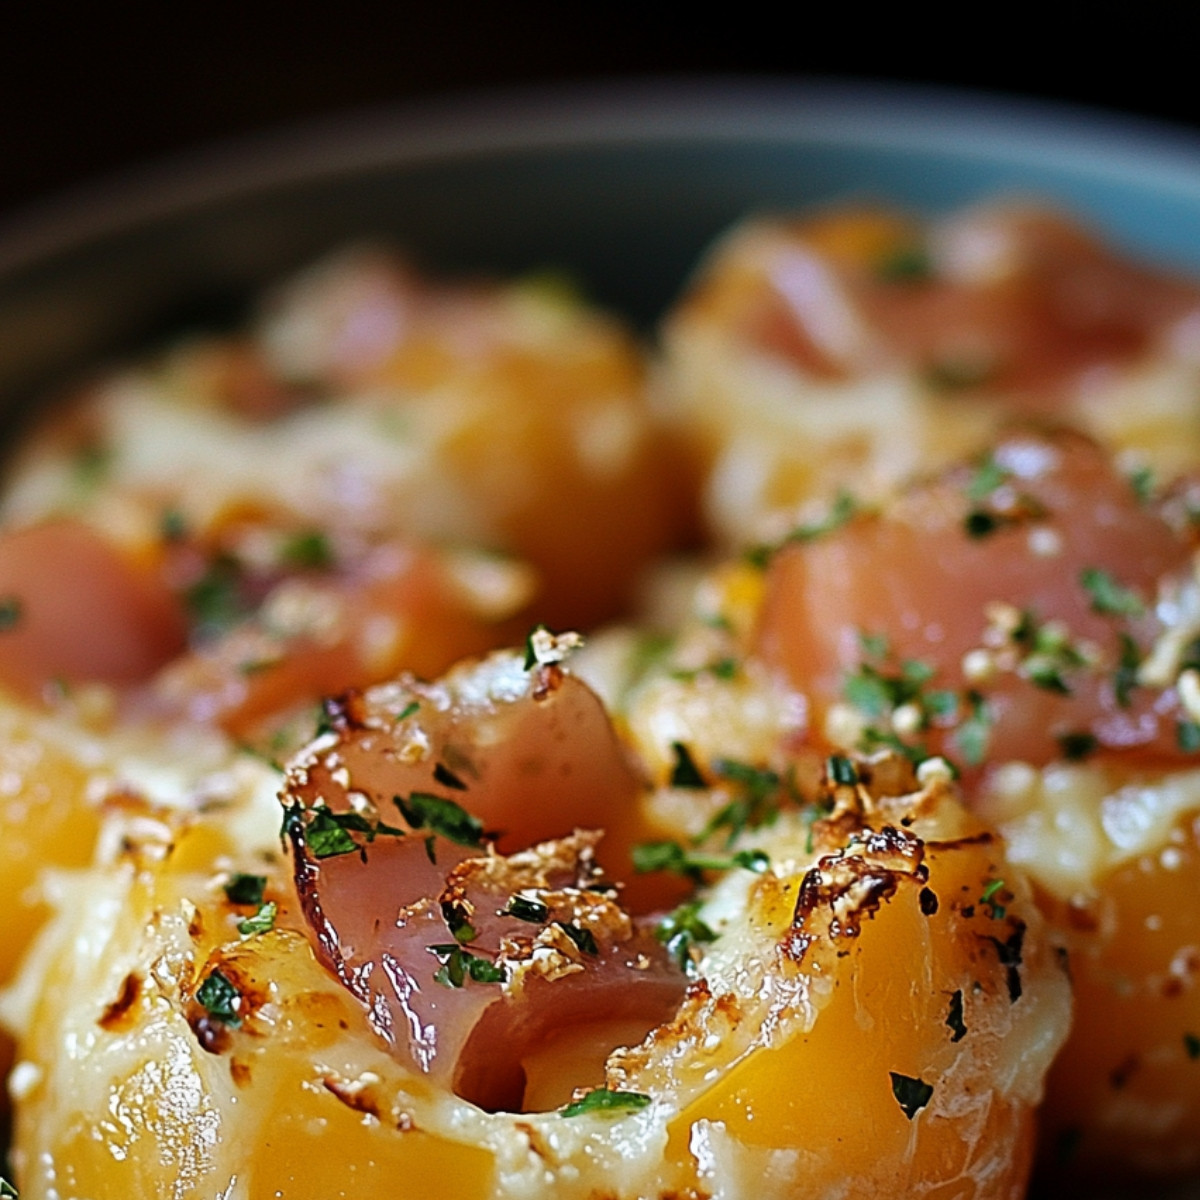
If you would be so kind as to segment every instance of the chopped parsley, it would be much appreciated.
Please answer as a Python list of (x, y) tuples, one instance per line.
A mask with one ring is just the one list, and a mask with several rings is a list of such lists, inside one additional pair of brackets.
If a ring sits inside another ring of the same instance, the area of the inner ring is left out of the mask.
[(925, 380), (928, 386), (941, 390), (954, 391), (979, 386), (987, 382), (996, 375), (996, 364), (991, 358), (983, 356), (944, 357), (929, 363), (925, 370)]
[(1114, 695), (1121, 707), (1128, 708), (1132, 701), (1132, 690), (1138, 683), (1138, 675), (1141, 665), (1141, 655), (1134, 640), (1126, 633), (1121, 633), (1118, 639), (1120, 649), (1118, 663), (1113, 676)]
[(415, 792), (407, 799), (398, 795), (392, 798), (406, 820), (413, 829), (426, 829), (456, 844), (471, 847), (479, 847), (484, 843), (483, 823), (454, 801), (427, 793)]
[(249, 609), (242, 596), (242, 568), (233, 556), (222, 552), (213, 558), (202, 576), (184, 590), (183, 600), (193, 623), (197, 636), (210, 637), (223, 633), (248, 614)]
[(556, 925), (571, 941), (581, 953), (591, 956), (599, 955), (599, 948), (592, 932), (578, 924), (558, 921)]
[(258, 906), (262, 904), (266, 883), (266, 876), (242, 873), (234, 873), (224, 886), (224, 892), (230, 903), (248, 906)]
[(927, 247), (919, 241), (905, 241), (892, 248), (875, 263), (875, 273), (880, 280), (889, 283), (917, 283), (929, 281), (934, 275), (933, 261)]
[(419, 711), (420, 707), (420, 703), (416, 700), (412, 700), (398, 713), (394, 719), (398, 723), (411, 717)]
[(282, 565), (295, 569), (303, 569), (315, 570), (326, 569), (333, 565), (335, 558), (328, 536), (320, 530), (311, 529), (297, 532), (288, 537), (280, 547), (279, 558)]
[(1058, 735), (1056, 739), (1064, 758), (1068, 761), (1076, 762), (1085, 760), (1093, 754), (1098, 748), (1098, 740), (1092, 733), (1084, 731), (1072, 731)]
[(847, 523), (861, 511), (857, 500), (847, 491), (841, 490), (836, 495), (825, 516), (819, 520), (798, 526), (776, 543), (754, 546), (747, 551), (745, 557), (749, 564), (763, 570), (776, 552), (792, 542), (806, 543), (836, 531)]
[(1176, 739), (1179, 749), (1186, 753), (1194, 753), (1200, 750), (1200, 723), (1189, 720), (1182, 720), (1177, 723), (1176, 730)]
[(111, 464), (114, 456), (110, 447), (98, 442), (91, 442), (81, 447), (74, 456), (74, 471), (76, 484), (83, 490), (91, 490), (101, 483)]
[(443, 762), (438, 762), (435, 766), (433, 774), (435, 781), (444, 786), (454, 790), (467, 790), (467, 784), (452, 771)]
[(696, 966), (695, 947), (716, 941), (717, 935), (699, 916), (701, 905), (697, 899), (682, 904), (662, 919), (655, 928), (655, 936), (666, 948), (671, 957), (684, 972), (692, 973)]
[(450, 900), (443, 899), (440, 905), (442, 916), (451, 934), (457, 943), (462, 944), (470, 943), (478, 936), (476, 930), (471, 924), (466, 911), (461, 904)]
[(503, 968), (487, 959), (465, 951), (460, 944), (432, 944), (426, 949), (440, 960), (441, 965), (433, 977), (437, 983), (453, 988), (462, 988), (468, 980), (483, 984), (503, 983), (505, 976)]
[(674, 762), (669, 781), (672, 788), (687, 789), (705, 789), (707, 785), (688, 748), (684, 743), (676, 741), (672, 743)]
[(991, 717), (984, 699), (980, 693), (973, 690), (967, 693), (969, 711), (955, 732), (954, 739), (967, 764), (974, 766), (981, 764), (985, 758), (990, 737)]
[(1148, 466), (1142, 466), (1135, 469), (1129, 473), (1128, 479), (1135, 496), (1141, 504), (1148, 504), (1153, 497), (1156, 486), (1156, 478), (1152, 468)]
[[(311, 818), (304, 831), (305, 843), (315, 858), (322, 859), (358, 852), (366, 854), (362, 847), (350, 834), (360, 833), (365, 835), (368, 845), (381, 835), (401, 837), (406, 836), (405, 830), (387, 825), (382, 822), (372, 822), (357, 812), (335, 812), (323, 806), (311, 809)], [(290, 819), (285, 815), (285, 830)]]
[(720, 831), (726, 831), (725, 846), (729, 847), (747, 830), (753, 830), (773, 824), (779, 814), (781, 803), (787, 797), (799, 803), (800, 798), (796, 787), (793, 769), (784, 778), (773, 770), (734, 760), (719, 758), (712, 763), (712, 769), (717, 776), (735, 785), (739, 790), (739, 795), (721, 808), (710, 820), (695, 840), (697, 845)]
[(1190, 1032), (1185, 1032), (1183, 1036), (1183, 1042), (1185, 1050), (1189, 1058), (1193, 1060), (1200, 1059), (1200, 1036)]
[(0, 632), (11, 631), (19, 624), (23, 615), (23, 603), (17, 596), (8, 595), (0, 598)]
[(1011, 478), (1011, 472), (997, 462), (993, 456), (988, 455), (976, 469), (968, 483), (966, 493), (969, 500), (979, 503), (991, 496), (997, 489)]
[(907, 1119), (911, 1121), (919, 1111), (927, 1105), (932, 1097), (934, 1089), (932, 1085), (919, 1078), (910, 1077), (896, 1072), (889, 1072), (893, 1095)]
[(1094, 567), (1084, 569), (1080, 576), (1080, 583), (1089, 596), (1092, 610), (1098, 614), (1118, 616), (1137, 616), (1143, 613), (1144, 605), (1136, 593), (1120, 584), (1108, 571)]
[(529, 671), (538, 665), (539, 660), (535, 642), (535, 635), (541, 632), (549, 632), (548, 627), (543, 623), (539, 623), (530, 630), (526, 638), (523, 664), (524, 670)]
[(549, 918), (550, 908), (542, 901), (519, 894), (513, 894), (501, 915), (506, 915), (531, 924), (542, 924)]
[(826, 764), (826, 772), (831, 782), (840, 786), (855, 786), (859, 781), (857, 770), (853, 762), (844, 756), (835, 755), (828, 758)]
[(968, 1032), (964, 1020), (963, 994), (961, 989), (955, 991), (951, 997), (948, 1014), (945, 1022), (952, 1032), (952, 1042), (958, 1043)]
[(615, 1115), (637, 1111), (646, 1108), (651, 1102), (650, 1096), (643, 1093), (598, 1088), (589, 1092), (579, 1100), (572, 1101), (560, 1110), (560, 1115), (569, 1118), (591, 1113), (599, 1113)]
[(257, 912), (252, 916), (240, 921), (238, 925), (238, 932), (245, 937), (268, 932), (274, 928), (277, 912), (277, 905), (275, 901), (269, 901), (259, 907)]
[(1002, 920), (1006, 914), (1006, 908), (996, 902), (995, 897), (1005, 886), (1005, 881), (1001, 879), (996, 879), (988, 882), (979, 898), (979, 903), (989, 909), (990, 915), (993, 919)]
[(769, 857), (762, 850), (747, 850), (725, 857), (700, 853), (688, 850), (677, 842), (667, 840), (639, 844), (633, 847), (632, 856), (635, 871), (642, 873), (658, 870), (670, 870), (692, 878), (699, 878), (705, 870), (721, 871), (740, 868), (763, 874), (769, 866)]
[(0, 1176), (0, 1200), (19, 1200), (19, 1195), (17, 1189), (4, 1178)]
[(186, 520), (182, 512), (178, 508), (170, 507), (162, 511), (159, 521), (159, 532), (163, 541), (169, 543), (177, 543), (183, 541), (187, 534), (187, 527)]
[(241, 1023), (239, 1011), (242, 996), (236, 986), (218, 969), (214, 968), (205, 978), (196, 992), (196, 1000), (207, 1012), (211, 1018), (233, 1028), (239, 1027)]

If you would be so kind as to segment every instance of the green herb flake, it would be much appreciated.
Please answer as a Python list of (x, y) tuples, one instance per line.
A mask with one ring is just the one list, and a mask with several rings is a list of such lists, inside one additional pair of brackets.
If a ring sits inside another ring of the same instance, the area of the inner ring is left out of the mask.
[(1067, 761), (1078, 762), (1086, 760), (1098, 749), (1099, 744), (1097, 738), (1089, 732), (1083, 731), (1070, 731), (1057, 736), (1057, 741), (1063, 756)]
[(1157, 483), (1153, 468), (1146, 466), (1141, 466), (1131, 471), (1128, 476), (1129, 483), (1138, 501), (1143, 504), (1149, 503), (1153, 498)]
[(969, 511), (964, 518), (964, 530), (968, 536), (974, 540), (980, 540), (991, 535), (999, 529), (1003, 523), (999, 517), (985, 510), (977, 508)]
[(828, 777), (835, 785), (844, 786), (853, 786), (859, 782), (858, 773), (852, 761), (844, 756), (835, 755), (829, 757), (826, 762), (826, 772)]
[(992, 359), (981, 356), (944, 357), (929, 363), (925, 370), (925, 383), (932, 388), (945, 391), (959, 391), (983, 385), (995, 376), (997, 365)]
[(875, 263), (875, 272), (878, 278), (886, 283), (911, 284), (926, 282), (934, 276), (934, 264), (928, 249), (920, 240), (902, 243), (892, 248)]
[(1011, 473), (989, 455), (975, 470), (967, 486), (967, 498), (977, 504), (985, 500), (1011, 477)]
[(1178, 721), (1176, 728), (1176, 739), (1179, 749), (1186, 753), (1195, 753), (1200, 751), (1200, 723), (1189, 720)]
[(988, 881), (979, 898), (979, 903), (989, 909), (990, 914), (993, 919), (1002, 920), (1006, 913), (1006, 908), (995, 901), (997, 895), (1005, 886), (1005, 882), (1002, 878)]
[(439, 761), (435, 766), (433, 774), (435, 782), (451, 789), (463, 791), (467, 790), (467, 784), (445, 765)]
[(725, 871), (740, 867), (760, 874), (769, 868), (769, 857), (761, 850), (742, 851), (730, 857), (711, 855), (687, 850), (676, 841), (657, 841), (635, 845), (631, 853), (635, 872), (645, 873), (657, 870), (670, 870), (697, 880), (704, 871)]
[(409, 798), (394, 796), (393, 800), (412, 829), (426, 829), (456, 844), (471, 847), (480, 847), (484, 840), (482, 822), (454, 801), (434, 795), (415, 791)]
[(1193, 1060), (1200, 1059), (1200, 1036), (1190, 1032), (1185, 1032), (1183, 1036), (1183, 1042), (1185, 1050), (1189, 1058)]
[(869, 633), (859, 630), (858, 635), (858, 641), (861, 652), (867, 659), (883, 660), (888, 656), (890, 649), (889, 639), (885, 634)]
[(324, 859), (357, 852), (361, 849), (348, 830), (345, 822), (337, 819), (346, 814), (335, 814), (324, 808), (316, 808), (311, 819), (304, 832), (305, 844), (316, 859)]
[(0, 1176), (0, 1200), (19, 1200), (19, 1194), (16, 1188), (4, 1178)]
[(218, 969), (213, 969), (205, 978), (196, 992), (196, 1000), (206, 1010), (210, 1017), (232, 1028), (238, 1028), (242, 1022), (238, 1011), (241, 1001), (241, 995), (236, 986)]
[(333, 565), (335, 558), (328, 536), (320, 530), (312, 529), (297, 532), (289, 536), (280, 547), (279, 558), (282, 565), (299, 570), (318, 570), (327, 569)]
[(8, 596), (0, 597), (0, 632), (12, 631), (19, 624), (23, 615), (23, 603), (18, 597), (10, 595)]
[(395, 719), (396, 723), (406, 720), (416, 714), (420, 708), (420, 703), (416, 700), (412, 700), (396, 715)]
[(234, 873), (223, 887), (228, 901), (233, 904), (258, 907), (262, 904), (267, 880), (265, 876), (245, 873)]
[(591, 956), (597, 956), (600, 951), (594, 936), (591, 931), (577, 924), (559, 921), (554, 924), (567, 936), (581, 953)]
[(225, 632), (245, 616), (249, 610), (242, 597), (241, 590), (242, 570), (237, 561), (229, 554), (218, 554), (209, 564), (204, 574), (184, 590), (183, 599), (198, 636), (212, 637)]
[(966, 694), (970, 712), (955, 731), (955, 741), (968, 765), (976, 766), (984, 762), (990, 737), (991, 718), (985, 700), (979, 692), (971, 691)]
[(756, 546), (747, 551), (745, 557), (749, 564), (763, 570), (776, 552), (791, 543), (806, 543), (833, 533), (854, 518), (861, 511), (858, 502), (848, 491), (841, 490), (836, 495), (826, 515), (817, 521), (798, 526), (775, 544)]
[(518, 893), (512, 896), (502, 914), (532, 924), (541, 924), (547, 921), (550, 911), (549, 907), (541, 901)]
[(911, 1121), (922, 1108), (926, 1107), (932, 1097), (934, 1089), (932, 1085), (919, 1078), (910, 1077), (896, 1072), (889, 1072), (893, 1095), (907, 1119)]
[(76, 484), (83, 490), (92, 490), (102, 482), (115, 456), (110, 448), (100, 443), (90, 443), (77, 450), (74, 459), (74, 468)]
[(1092, 610), (1098, 614), (1118, 616), (1137, 616), (1143, 613), (1144, 605), (1135, 592), (1118, 583), (1108, 571), (1094, 567), (1084, 569), (1080, 575), (1080, 583), (1089, 596)]
[(655, 936), (666, 948), (671, 957), (684, 972), (693, 973), (696, 968), (695, 947), (715, 942), (717, 935), (699, 916), (701, 905), (699, 901), (693, 900), (682, 904), (661, 920), (655, 928)]
[(160, 536), (164, 542), (172, 544), (182, 542), (187, 534), (187, 523), (182, 511), (177, 508), (172, 507), (163, 510), (159, 519), (159, 530)]
[(952, 1042), (958, 1043), (967, 1033), (967, 1028), (964, 1021), (964, 1013), (963, 994), (961, 989), (955, 991), (951, 997), (948, 1014), (945, 1022), (952, 1032)]
[(239, 922), (238, 927), (238, 932), (245, 937), (268, 932), (274, 928), (277, 915), (277, 903), (273, 900), (261, 905), (255, 914)]
[(530, 630), (526, 638), (523, 666), (525, 671), (529, 671), (538, 665), (538, 657), (535, 647), (535, 635), (541, 632), (548, 632), (548, 628), (544, 623), (539, 623)]
[(462, 988), (468, 980), (483, 984), (495, 984), (504, 982), (505, 974), (503, 968), (487, 959), (466, 951), (457, 943), (432, 945), (427, 947), (428, 952), (437, 957), (442, 964), (434, 976), (435, 982), (453, 988)]
[(591, 1113), (617, 1115), (638, 1111), (647, 1107), (651, 1102), (651, 1097), (643, 1093), (598, 1088), (589, 1092), (583, 1097), (568, 1104), (560, 1110), (560, 1115), (567, 1119)]
[(705, 789), (707, 785), (688, 748), (684, 743), (676, 741), (672, 743), (674, 762), (670, 776), (670, 786), (674, 788), (698, 790)]
[(1122, 632), (1118, 638), (1120, 650), (1118, 664), (1114, 672), (1113, 679), (1114, 694), (1121, 708), (1128, 708), (1132, 701), (1132, 690), (1138, 683), (1138, 675), (1141, 665), (1141, 656), (1136, 644), (1128, 634)]

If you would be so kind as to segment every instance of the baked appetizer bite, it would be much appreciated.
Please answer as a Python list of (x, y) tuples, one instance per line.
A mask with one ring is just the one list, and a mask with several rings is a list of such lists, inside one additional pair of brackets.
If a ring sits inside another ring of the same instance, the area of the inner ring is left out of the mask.
[[(317, 566), (326, 558), (353, 565), (381, 544), (451, 547), (531, 563), (536, 575), (509, 610), (535, 599), (539, 619), (591, 626), (619, 609), (643, 566), (668, 546), (676, 530), (677, 488), (645, 395), (643, 354), (618, 321), (585, 305), (565, 285), (538, 277), (511, 284), (431, 282), (388, 251), (359, 248), (318, 264), (266, 298), (248, 332), (186, 341), (155, 360), (100, 380), (27, 445), (10, 478), (2, 513), (10, 528), (71, 516), (138, 546), (156, 541), (162, 529), (206, 555), (210, 568), (254, 570), (281, 553)], [(439, 672), (454, 658), (421, 670)]]
[[(1068, 1026), (1070, 985), (1023, 878), (990, 830), (960, 805), (947, 767), (933, 759), (917, 774), (905, 758), (833, 756), (770, 797), (771, 818), (708, 838), (645, 825), (646, 784), (592, 692), (561, 662), (569, 643), (547, 634), (521, 653), (499, 655), (429, 686), (409, 679), (348, 697), (330, 710), (330, 727), (290, 763), (282, 788), (283, 842), (268, 832), (264, 792), (252, 788), (223, 810), (131, 804), (116, 815), (108, 861), (62, 881), (58, 914), (7, 1009), (23, 1035), (13, 1084), (20, 1100), (14, 1156), (24, 1198), (125, 1196), (523, 1198), (791, 1197), (906, 1192), (1015, 1199), (1023, 1194), (1044, 1073)], [(629, 882), (633, 872), (666, 867), (689, 887), (683, 901), (665, 912)], [(693, 766), (661, 784), (690, 793), (700, 811), (726, 802)], [(658, 835), (623, 855), (621, 822)], [(612, 861), (597, 815), (617, 833)]]
[(959, 766), (969, 804), (1001, 830), (1012, 858), (1031, 872), (1044, 911), (1067, 946), (1078, 1000), (1075, 1028), (1052, 1072), (1045, 1117), (1048, 1155), (1066, 1157), (1071, 1173), (1194, 1173), (1199, 1166), (1200, 1078), (1194, 1067), (1200, 995), (1195, 986), (1195, 932), (1200, 925), (1195, 846), (1200, 759), (1200, 612), (1189, 485), (1158, 496), (1117, 470), (1109, 455), (1077, 433), (1013, 431), (971, 462), (906, 490), (878, 508), (846, 513), (838, 528), (803, 529), (764, 556), (762, 619), (754, 635), (762, 653), (807, 705), (811, 736), (823, 747), (893, 748), (917, 761), (943, 754)]
[(696, 449), (710, 526), (730, 545), (774, 537), (810, 500), (849, 485), (860, 496), (875, 496), (914, 473), (969, 453), (1007, 416), (1049, 416), (1072, 423), (1130, 452), (1133, 461), (1171, 475), (1194, 462), (1200, 449), (1195, 399), (1200, 381), (1200, 288), (1163, 272), (1134, 264), (1078, 224), (1053, 211), (1012, 204), (983, 206), (925, 222), (884, 208), (839, 209), (802, 218), (755, 218), (737, 227), (714, 248), (664, 326), (664, 395)]

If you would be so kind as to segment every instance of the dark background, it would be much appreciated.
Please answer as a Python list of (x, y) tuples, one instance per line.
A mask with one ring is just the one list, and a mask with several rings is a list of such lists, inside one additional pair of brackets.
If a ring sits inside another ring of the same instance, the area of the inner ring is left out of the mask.
[(757, 6), (725, 7), (720, 20), (652, 7), (442, 3), (371, 8), (354, 3), (278, 6), (246, 2), (239, 6), (99, 5), (87, 10), (50, 3), (0, 14), (0, 220), (80, 182), (226, 138), (328, 114), (483, 91), (564, 81), (721, 74), (765, 78), (833, 75), (974, 88), (1099, 107), (1200, 127), (1200, 101), (1194, 20), (1155, 6), (1125, 7), (1121, 25), (1105, 25), (1093, 5), (1034, 10), (973, 6), (935, 18), (892, 6), (880, 14), (845, 2), (818, 10), (794, 7), (786, 29)]

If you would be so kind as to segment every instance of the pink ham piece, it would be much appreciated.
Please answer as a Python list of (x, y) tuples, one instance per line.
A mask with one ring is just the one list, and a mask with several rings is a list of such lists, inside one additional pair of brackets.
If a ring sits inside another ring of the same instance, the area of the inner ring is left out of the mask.
[[(771, 558), (759, 643), (762, 651), (811, 702), (815, 735), (827, 732), (836, 705), (855, 707), (874, 733), (920, 743), (965, 765), (1020, 759), (1035, 764), (1095, 751), (1132, 753), (1166, 762), (1181, 757), (1177, 728), (1184, 719), (1173, 675), (1158, 686), (1146, 686), (1139, 672), (1164, 629), (1157, 606), (1161, 582), (1187, 587), (1191, 547), (1091, 441), (1071, 433), (1013, 432), (976, 462), (906, 491), (878, 512), (866, 513), (815, 539), (787, 544)], [(915, 694), (898, 724), (887, 696), (905, 700), (892, 685), (907, 673)]]
[[(546, 1082), (539, 1056), (555, 1039), (570, 1041), (573, 1058), (591, 1074), (576, 1083), (602, 1083), (604, 1060), (615, 1047), (639, 1039), (674, 1014), (687, 983), (646, 923), (629, 917), (613, 880), (626, 870), (641, 789), (596, 695), (556, 664), (525, 666), (518, 654), (500, 654), (457, 669), (438, 685), (407, 681), (348, 696), (328, 707), (333, 728), (314, 742), (290, 768), (284, 798), (299, 897), (318, 957), (366, 1007), (372, 1024), (398, 1058), (488, 1110), (521, 1110), (566, 1102), (572, 1094)], [(617, 872), (607, 876), (593, 861), (600, 832), (584, 832), (585, 824), (617, 829)]]

